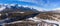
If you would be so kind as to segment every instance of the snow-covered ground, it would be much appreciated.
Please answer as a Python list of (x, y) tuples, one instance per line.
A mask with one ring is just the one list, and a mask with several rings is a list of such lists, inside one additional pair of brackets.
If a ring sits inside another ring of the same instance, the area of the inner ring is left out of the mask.
[[(54, 23), (59, 25), (60, 26), (60, 21), (58, 22), (59, 21), (49, 20), (39, 19), (37, 17), (26, 19), (29, 20), (33, 20), (35, 22), (42, 22), (43, 21), (49, 23)], [(24, 21), (16, 21), (14, 22), (9, 23), (7, 24), (12, 24), (22, 22)]]
[(52, 23), (59, 24), (59, 26), (60, 26), (60, 21), (49, 20), (39, 19), (36, 17), (32, 18), (29, 18), (29, 20), (32, 20), (36, 22), (42, 22), (43, 21), (48, 23)]

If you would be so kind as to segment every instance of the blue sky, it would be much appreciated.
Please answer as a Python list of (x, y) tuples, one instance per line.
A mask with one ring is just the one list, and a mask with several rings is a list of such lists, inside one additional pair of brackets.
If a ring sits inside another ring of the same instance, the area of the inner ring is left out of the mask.
[(0, 0), (0, 3), (5, 4), (18, 4), (30, 7), (32, 7), (40, 11), (47, 10), (45, 11), (56, 10), (60, 10), (60, 0)]

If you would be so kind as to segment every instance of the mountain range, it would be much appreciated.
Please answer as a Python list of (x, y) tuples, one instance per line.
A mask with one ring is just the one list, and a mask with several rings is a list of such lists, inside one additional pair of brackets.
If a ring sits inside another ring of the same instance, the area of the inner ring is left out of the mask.
[(3, 12), (12, 12), (16, 11), (25, 12), (29, 11), (40, 12), (37, 10), (32, 8), (20, 6), (19, 8), (18, 4), (15, 5), (0, 5), (0, 6), (5, 7), (1, 12), (0, 10), (1, 14)]

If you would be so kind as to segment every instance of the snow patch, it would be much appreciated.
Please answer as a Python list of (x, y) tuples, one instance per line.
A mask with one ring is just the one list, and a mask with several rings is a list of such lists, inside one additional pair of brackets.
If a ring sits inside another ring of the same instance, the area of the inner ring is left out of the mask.
[(4, 10), (6, 7), (2, 7), (4, 6), (0, 7), (0, 11)]

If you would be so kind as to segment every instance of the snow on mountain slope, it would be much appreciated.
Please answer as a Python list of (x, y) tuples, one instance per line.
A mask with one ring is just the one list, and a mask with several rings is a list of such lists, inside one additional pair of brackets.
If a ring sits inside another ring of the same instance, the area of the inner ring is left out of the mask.
[(2, 6), (0, 6), (0, 11), (4, 10), (6, 7)]
[(38, 10), (32, 8), (32, 9), (28, 7), (25, 7), (21, 5), (17, 4), (3, 4), (1, 5), (0, 6), (0, 11), (3, 12), (7, 12), (18, 11), (31, 11), (38, 12)]

